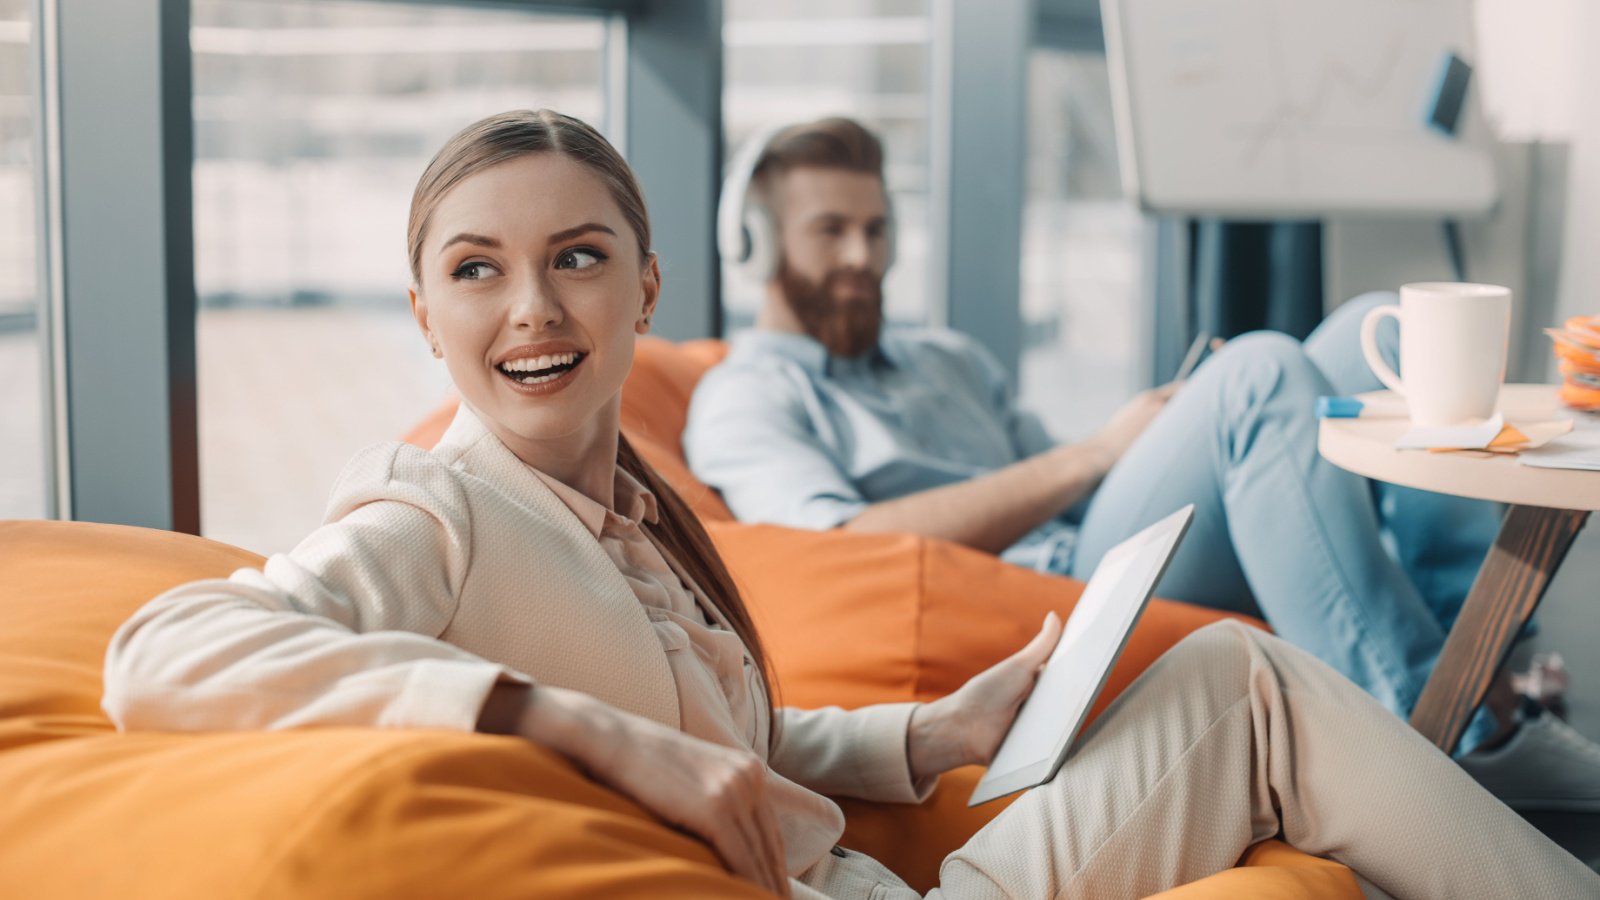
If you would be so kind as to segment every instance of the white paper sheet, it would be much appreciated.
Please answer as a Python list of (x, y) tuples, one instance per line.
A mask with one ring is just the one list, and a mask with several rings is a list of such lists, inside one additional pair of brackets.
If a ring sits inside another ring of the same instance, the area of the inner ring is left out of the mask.
[(1549, 442), (1542, 447), (1526, 451), (1519, 455), (1519, 462), (1524, 465), (1542, 468), (1588, 470), (1600, 471), (1600, 429), (1579, 429)]

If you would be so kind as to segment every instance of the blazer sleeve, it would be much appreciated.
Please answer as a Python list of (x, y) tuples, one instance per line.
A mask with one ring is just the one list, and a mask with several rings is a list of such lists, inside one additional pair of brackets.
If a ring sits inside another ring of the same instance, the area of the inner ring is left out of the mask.
[(914, 782), (910, 771), (906, 741), (911, 716), (918, 703), (879, 704), (848, 711), (837, 707), (809, 710), (782, 708), (777, 711), (781, 725), (778, 742), (769, 762), (774, 770), (793, 781), (821, 794), (880, 802), (919, 803), (928, 798), (938, 781), (937, 775)]
[(272, 556), (261, 570), (241, 569), (230, 577), (184, 584), (151, 600), (116, 632), (106, 654), (103, 707), (118, 728), (180, 731), (287, 728), (308, 725), (440, 728), (471, 731), (491, 687), (498, 681), (529, 683), (527, 677), (437, 639), (451, 620), (471, 558), (469, 506), (453, 471), (428, 453), (402, 445), (378, 445), (357, 456), (338, 479), (325, 524), (288, 553)]

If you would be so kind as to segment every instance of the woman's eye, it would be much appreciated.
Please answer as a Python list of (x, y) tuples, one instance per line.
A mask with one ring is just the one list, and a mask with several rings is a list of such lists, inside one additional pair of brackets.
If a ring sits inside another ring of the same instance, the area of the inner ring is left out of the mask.
[(487, 263), (479, 261), (470, 261), (462, 264), (451, 273), (452, 278), (458, 280), (481, 280), (494, 273), (495, 269)]
[(556, 269), (587, 269), (605, 260), (605, 255), (591, 249), (575, 249), (564, 252), (557, 260)]

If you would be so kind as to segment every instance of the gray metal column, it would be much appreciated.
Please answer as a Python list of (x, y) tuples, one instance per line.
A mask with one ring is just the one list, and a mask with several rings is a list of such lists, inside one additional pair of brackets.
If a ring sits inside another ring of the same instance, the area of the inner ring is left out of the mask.
[(59, 149), (60, 263), (64, 334), (67, 443), (72, 518), (198, 532), (199, 519), (195, 389), (195, 305), (191, 206), (192, 137), (188, 1), (67, 0), (55, 4), (55, 48)]
[(1027, 131), (1026, 108), (1028, 51), (1034, 19), (1032, 0), (987, 0), (983, 3), (936, 0), (931, 141), (932, 197), (931, 248), (935, 262), (930, 282), (935, 300), (944, 299), (946, 324), (979, 340), (1015, 375), (1021, 352), (1021, 255)]
[(36, 244), (36, 301), (40, 383), (46, 391), (40, 402), (44, 475), (44, 517), (53, 519), (70, 518), (69, 473), (65, 464), (65, 401), (63, 359), (59, 341), (62, 334), (60, 284), (58, 160), (57, 76), (54, 0), (34, 0), (30, 13), (34, 28), (31, 42), (32, 100), (35, 119), (33, 147)]
[(1149, 336), (1141, 346), (1140, 385), (1146, 387), (1162, 384), (1172, 379), (1180, 366), (1194, 334), (1190, 284), (1191, 254), (1188, 220), (1179, 216), (1146, 214), (1142, 228), (1141, 253), (1142, 258), (1140, 328), (1138, 333)]
[(653, 240), (663, 275), (663, 293), (653, 333), (678, 341), (721, 334), (720, 280), (715, 237), (715, 215), (722, 168), (722, 42), (723, 8), (721, 0), (659, 0), (628, 17), (622, 141), (625, 152), (642, 185), (652, 217)]

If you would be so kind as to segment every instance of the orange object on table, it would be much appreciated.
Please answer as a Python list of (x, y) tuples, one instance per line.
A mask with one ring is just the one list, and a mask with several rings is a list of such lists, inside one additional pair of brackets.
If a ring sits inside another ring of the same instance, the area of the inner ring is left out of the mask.
[(1559, 371), (1563, 379), (1558, 393), (1562, 402), (1576, 409), (1592, 411), (1600, 410), (1600, 316), (1578, 316), (1567, 319), (1561, 332), (1551, 332), (1556, 339), (1554, 346)]

